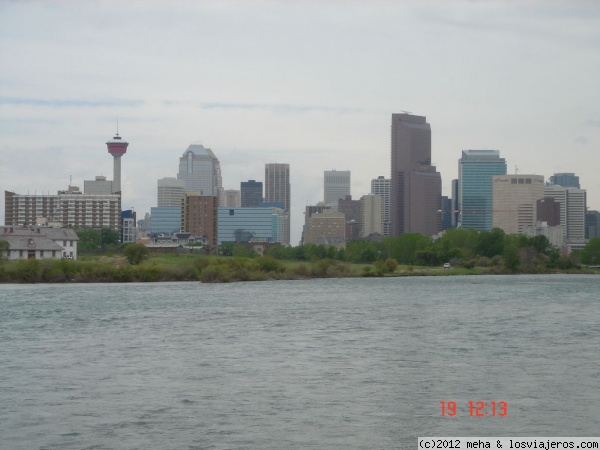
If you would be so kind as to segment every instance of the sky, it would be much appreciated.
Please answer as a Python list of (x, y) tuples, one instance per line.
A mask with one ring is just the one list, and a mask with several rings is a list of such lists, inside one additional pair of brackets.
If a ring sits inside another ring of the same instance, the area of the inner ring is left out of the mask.
[[(426, 116), (432, 131), (432, 162), (442, 175), (443, 195), (450, 195), (451, 180), (456, 178), (462, 149), (497, 149), (508, 163), (508, 173), (551, 175), (557, 172), (575, 172), (587, 194), (588, 208), (600, 210), (600, 1), (315, 1), (311, 0), (261, 1), (0, 1), (0, 189), (23, 194), (55, 193), (71, 184), (83, 188), (83, 182), (101, 174), (112, 180), (112, 161), (105, 144), (117, 131), (130, 145), (122, 160), (123, 209), (134, 208), (141, 219), (156, 204), (157, 179), (177, 176), (179, 159), (191, 143), (211, 148), (220, 161), (224, 189), (239, 189), (240, 181), (264, 179), (264, 163), (290, 163), (292, 244), (299, 242), (305, 206), (322, 201), (324, 170), (351, 170), (353, 199), (370, 192), (370, 179), (390, 175), (390, 130), (392, 113), (406, 112)], [(0, 222), (4, 223), (4, 195), (0, 196)]]

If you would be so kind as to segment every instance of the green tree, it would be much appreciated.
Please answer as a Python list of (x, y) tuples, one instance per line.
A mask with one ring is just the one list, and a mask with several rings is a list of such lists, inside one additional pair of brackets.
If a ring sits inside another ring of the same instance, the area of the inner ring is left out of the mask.
[(399, 237), (393, 237), (384, 239), (382, 248), (389, 250), (389, 255), (385, 255), (397, 260), (401, 264), (415, 264), (417, 261), (417, 253), (420, 251), (430, 250), (433, 244), (432, 238), (416, 233), (406, 233)]
[(257, 252), (253, 249), (249, 249), (242, 245), (234, 245), (232, 249), (232, 256), (237, 257), (245, 257), (252, 258), (257, 256)]
[(139, 264), (149, 257), (150, 253), (149, 249), (145, 245), (136, 243), (132, 243), (126, 245), (124, 249), (124, 254), (126, 258), (130, 264), (135, 265)]
[(219, 252), (221, 256), (233, 256), (233, 250), (235, 246), (235, 242), (225, 242), (221, 244), (220, 248), (220, 252)]
[(103, 227), (101, 231), (101, 240), (103, 248), (107, 248), (111, 246), (119, 245), (119, 235), (118, 231), (111, 229), (107, 227)]
[(596, 265), (600, 264), (600, 238), (591, 238), (588, 242), (584, 248), (581, 252), (581, 262), (588, 265)]
[(441, 260), (448, 260), (453, 258), (470, 259), (474, 257), (476, 253), (476, 249), (479, 241), (479, 232), (471, 228), (456, 228), (454, 229), (447, 230), (444, 234), (438, 241), (442, 248), (446, 248), (453, 253), (447, 255), (443, 255), (445, 258), (440, 257)]
[(75, 230), (77, 235), (79, 238), (78, 249), (86, 251), (93, 251), (101, 248), (102, 244), (102, 237), (100, 231), (89, 228), (80, 228)]
[(504, 250), (504, 240), (505, 234), (503, 230), (498, 228), (493, 228), (490, 232), (485, 231), (480, 233), (479, 237), (479, 241), (476, 249), (476, 253), (481, 256), (485, 256), (491, 258), (494, 256), (503, 254)]
[(512, 245), (506, 247), (504, 251), (503, 256), (505, 268), (513, 272), (516, 272), (520, 265), (520, 259), (519, 252), (516, 246)]
[(545, 235), (540, 235), (529, 238), (529, 245), (535, 248), (538, 253), (542, 253), (548, 255), (549, 255), (553, 248), (549, 240)]
[(344, 257), (345, 261), (356, 263), (365, 262), (370, 262), (375, 261), (376, 253), (371, 243), (363, 240), (354, 240), (347, 243), (345, 249), (344, 253)]

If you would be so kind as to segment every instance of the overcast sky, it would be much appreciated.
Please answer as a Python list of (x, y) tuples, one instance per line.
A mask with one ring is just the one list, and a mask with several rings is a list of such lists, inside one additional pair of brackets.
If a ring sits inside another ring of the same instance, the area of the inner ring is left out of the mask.
[[(0, 1), (0, 189), (22, 194), (55, 193), (71, 184), (83, 188), (83, 181), (101, 174), (112, 180), (112, 161), (105, 144), (117, 130), (130, 145), (122, 161), (123, 209), (135, 208), (140, 218), (156, 204), (157, 179), (177, 175), (179, 158), (192, 142), (211, 148), (221, 162), (224, 189), (239, 189), (240, 181), (263, 180), (265, 162), (290, 163), (292, 192), (292, 244), (298, 244), (305, 206), (323, 200), (323, 170), (351, 170), (354, 199), (370, 192), (370, 179), (390, 175), (390, 114), (405, 111), (426, 116), (432, 130), (432, 160), (442, 175), (443, 193), (448, 195), (462, 149), (499, 149), (511, 172), (541, 174), (547, 179), (555, 172), (574, 172), (579, 176), (591, 209), (600, 209), (600, 2), (590, 1), (233, 1)], [(0, 223), (4, 223), (4, 195), (0, 199)]]

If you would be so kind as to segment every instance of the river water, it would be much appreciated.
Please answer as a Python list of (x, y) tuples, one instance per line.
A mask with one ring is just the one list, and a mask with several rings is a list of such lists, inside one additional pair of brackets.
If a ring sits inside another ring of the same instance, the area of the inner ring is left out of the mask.
[[(334, 279), (221, 284), (182, 283), (126, 284), (0, 285), (0, 449), (367, 449), (416, 448), (416, 436), (597, 436), (600, 429), (600, 276), (548, 275), (544, 276), (470, 276), (367, 279)], [(472, 416), (468, 402), (507, 402), (506, 414)], [(440, 402), (456, 401), (456, 416), (442, 415)]]

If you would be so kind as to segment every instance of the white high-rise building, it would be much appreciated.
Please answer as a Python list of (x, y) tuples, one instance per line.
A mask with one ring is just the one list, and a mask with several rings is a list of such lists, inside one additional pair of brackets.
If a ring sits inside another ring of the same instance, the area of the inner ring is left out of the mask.
[(338, 207), (338, 200), (347, 198), (345, 197), (351, 194), (351, 175), (350, 171), (342, 171), (332, 170), (330, 171), (324, 171), (324, 201), (325, 205), (330, 206), (332, 210), (337, 211)]
[(185, 181), (171, 177), (168, 177), (157, 180), (157, 207), (181, 207), (185, 189)]
[(565, 187), (557, 185), (546, 185), (544, 189), (544, 197), (550, 197), (560, 204), (560, 223), (562, 227), (566, 244), (582, 244), (585, 240), (585, 224), (586, 202), (586, 190), (572, 187)]
[(507, 234), (521, 234), (529, 227), (535, 227), (537, 219), (537, 201), (544, 197), (544, 177), (540, 175), (527, 175), (515, 174), (513, 175), (497, 175), (492, 177), (493, 214), (492, 219), (494, 228), (500, 228)]
[(224, 191), (224, 203), (223, 207), (228, 208), (237, 208), (241, 207), (241, 191), (234, 189), (229, 189)]
[(367, 194), (369, 195), (362, 196), (360, 200), (361, 220), (362, 229), (361, 234), (362, 237), (366, 237), (372, 234), (376, 233), (381, 235), (383, 230), (382, 217), (382, 197), (377, 194)]
[(382, 199), (382, 234), (385, 236), (390, 236), (391, 230), (391, 179), (387, 179), (383, 176), (379, 176), (378, 178), (371, 181), (371, 193), (380, 195)]
[(96, 176), (94, 180), (84, 180), (84, 194), (99, 195), (109, 195), (113, 193), (113, 183), (111, 180), (107, 180), (105, 176)]

